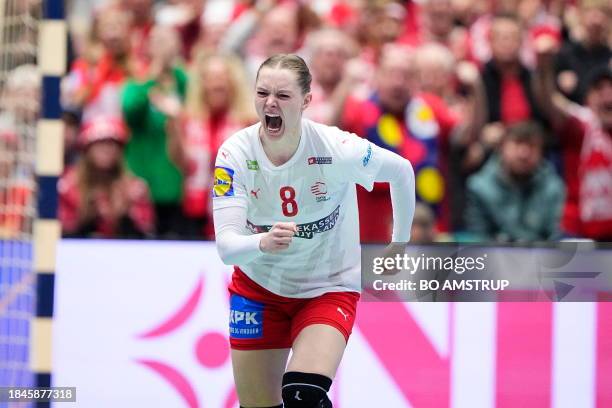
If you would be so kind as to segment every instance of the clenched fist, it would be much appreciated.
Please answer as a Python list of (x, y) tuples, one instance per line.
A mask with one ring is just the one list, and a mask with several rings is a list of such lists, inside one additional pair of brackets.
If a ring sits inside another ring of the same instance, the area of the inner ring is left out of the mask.
[(260, 241), (259, 245), (262, 252), (272, 253), (287, 249), (297, 231), (296, 223), (292, 222), (276, 222), (268, 232), (264, 234)]

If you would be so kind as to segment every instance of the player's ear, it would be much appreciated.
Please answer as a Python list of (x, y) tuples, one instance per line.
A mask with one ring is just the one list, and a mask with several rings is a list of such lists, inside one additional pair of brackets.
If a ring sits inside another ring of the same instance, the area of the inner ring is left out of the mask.
[(304, 96), (302, 110), (303, 111), (308, 107), (312, 99), (312, 93), (310, 92)]

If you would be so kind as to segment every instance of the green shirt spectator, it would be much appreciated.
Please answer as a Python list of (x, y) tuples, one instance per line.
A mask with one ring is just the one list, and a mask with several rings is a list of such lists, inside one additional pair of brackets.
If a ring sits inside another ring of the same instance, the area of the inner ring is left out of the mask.
[(503, 242), (514, 241), (527, 241), (552, 240), (560, 238), (560, 219), (565, 193), (563, 182), (554, 169), (542, 156), (543, 137), (541, 128), (530, 121), (510, 127), (502, 141), (499, 154), (492, 156), (482, 169), (468, 179), (467, 188), (466, 228), (482, 240), (494, 240)]
[[(157, 108), (151, 99), (151, 93), (160, 92), (162, 87), (158, 80), (149, 80), (145, 82), (129, 81), (125, 86), (122, 97), (122, 107), (125, 120), (131, 131), (131, 138), (126, 147), (126, 159), (129, 167), (132, 172), (145, 180), (149, 185), (154, 203), (159, 204), (178, 204), (182, 201), (183, 187), (183, 175), (180, 169), (169, 155), (168, 136), (166, 129), (167, 115)], [(176, 85), (175, 92), (182, 101), (185, 97), (187, 84), (187, 76), (181, 68), (175, 67), (172, 72)]]
[(155, 208), (157, 221), (156, 230), (158, 237), (176, 239), (183, 236), (188, 225), (182, 209), (184, 182), (186, 163), (181, 133), (175, 131), (169, 132), (167, 128), (175, 128), (181, 113), (187, 90), (187, 74), (177, 63), (179, 41), (176, 32), (169, 27), (155, 26), (151, 32), (149, 53), (152, 60), (148, 68), (148, 80), (144, 81), (131, 80), (126, 83), (122, 95), (122, 108), (124, 117), (131, 133), (131, 138), (126, 147), (125, 155), (129, 169), (148, 183)]

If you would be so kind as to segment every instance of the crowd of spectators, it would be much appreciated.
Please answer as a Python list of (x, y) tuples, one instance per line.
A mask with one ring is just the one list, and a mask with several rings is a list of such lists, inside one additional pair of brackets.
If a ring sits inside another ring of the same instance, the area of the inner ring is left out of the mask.
[[(256, 122), (252, 93), (257, 66), (275, 53), (297, 53), (305, 58), (313, 72), (313, 99), (304, 116), (355, 133), (410, 160), (415, 170), (417, 204), (412, 241), (455, 240), (517, 242), (582, 238), (612, 241), (612, 4), (607, 0), (276, 0), (98, 0), (89, 19), (71, 19), (70, 70), (61, 84), (65, 127), (65, 173), (60, 182), (60, 216), (66, 236), (180, 239), (214, 239), (210, 194), (214, 161), (219, 145), (238, 129)], [(389, 241), (392, 223), (388, 186), (378, 183), (370, 194), (359, 187), (361, 242)]]

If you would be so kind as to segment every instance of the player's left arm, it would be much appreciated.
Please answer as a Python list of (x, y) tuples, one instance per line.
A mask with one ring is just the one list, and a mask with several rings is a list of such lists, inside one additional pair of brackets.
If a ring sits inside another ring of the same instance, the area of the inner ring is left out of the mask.
[(356, 183), (371, 191), (375, 182), (388, 182), (390, 186), (393, 214), (393, 229), (392, 242), (405, 242), (410, 241), (411, 226), (415, 208), (415, 177), (411, 163), (402, 157), (353, 134), (342, 132), (338, 137), (339, 142), (335, 147), (341, 166), (337, 169), (343, 176), (344, 180)]
[(390, 194), (392, 203), (393, 219), (393, 225), (392, 242), (397, 243), (407, 243), (410, 239), (411, 229), (415, 208), (415, 178), (413, 168), (409, 161), (395, 153), (372, 144), (373, 156), (382, 163), (375, 177), (375, 182), (388, 182), (390, 186)]

